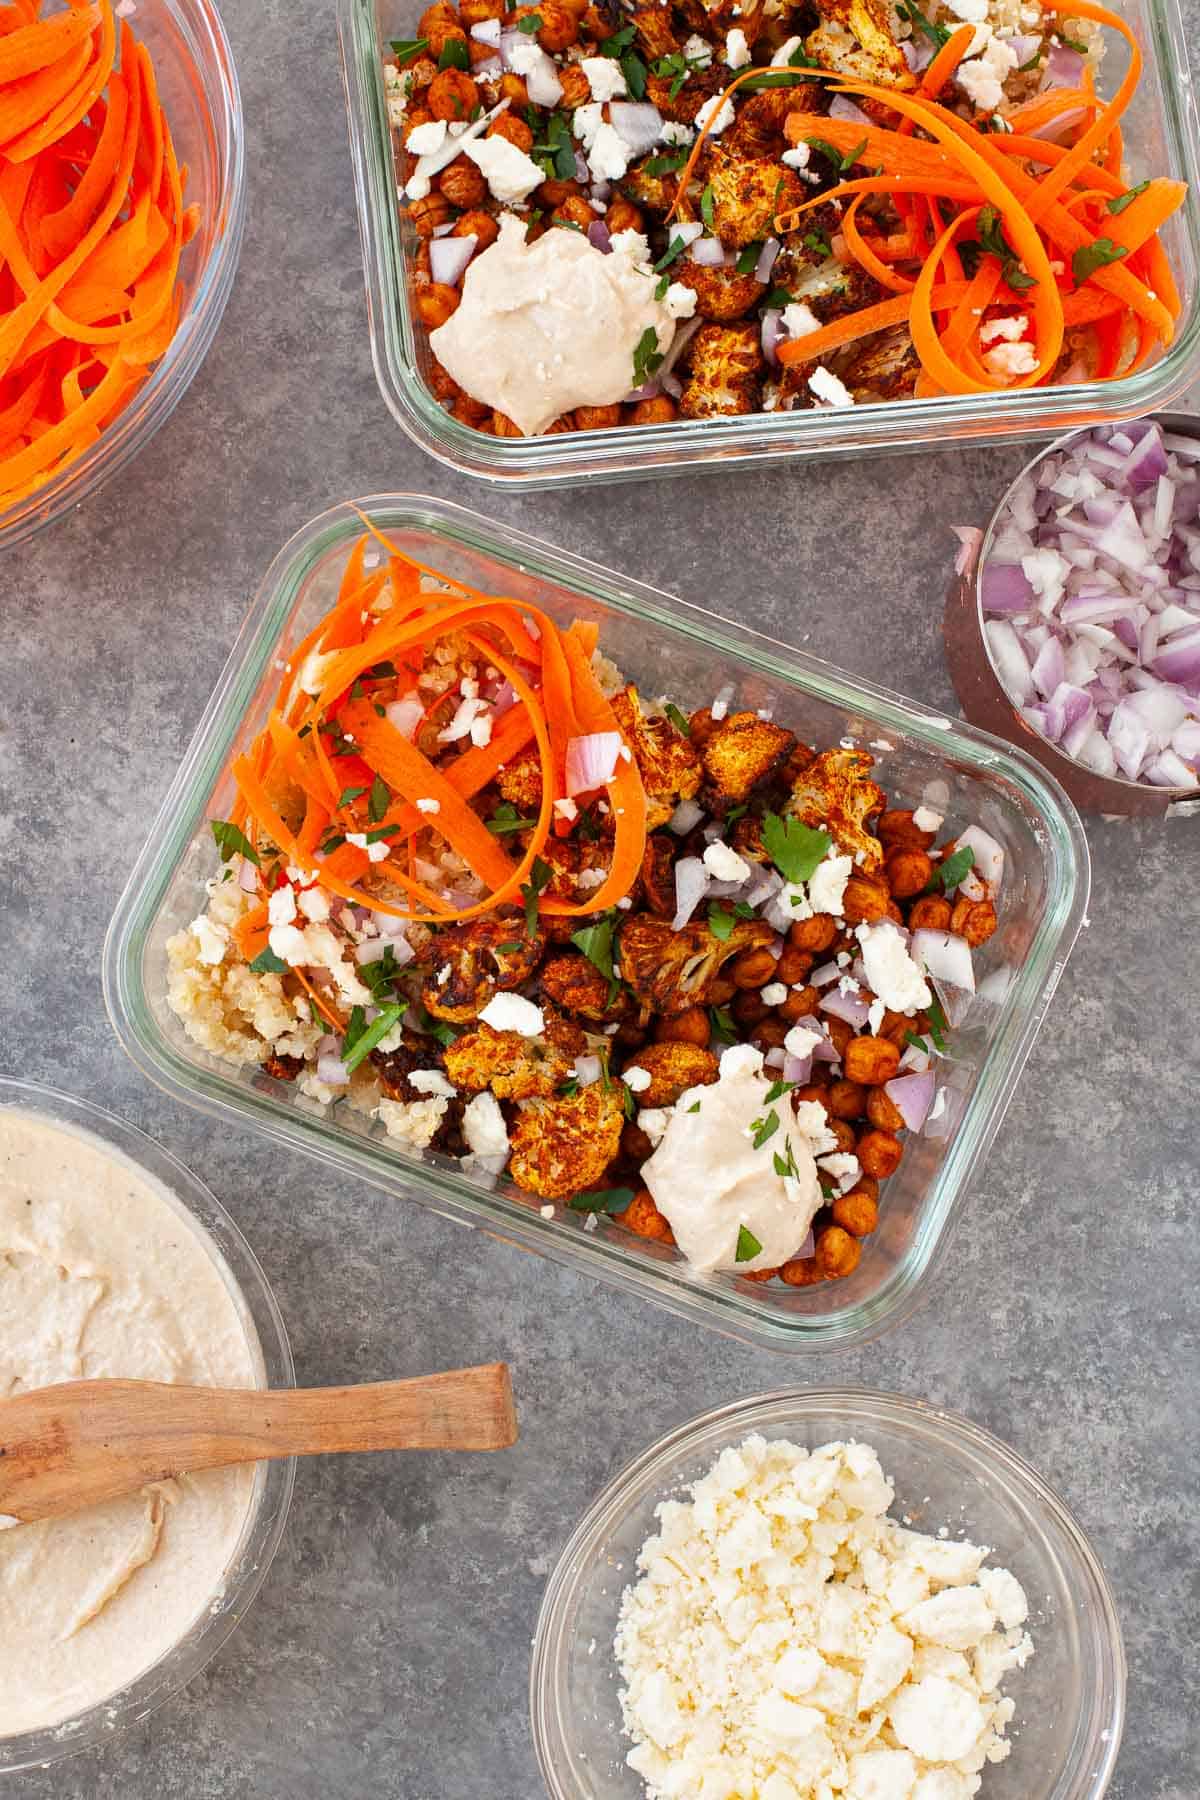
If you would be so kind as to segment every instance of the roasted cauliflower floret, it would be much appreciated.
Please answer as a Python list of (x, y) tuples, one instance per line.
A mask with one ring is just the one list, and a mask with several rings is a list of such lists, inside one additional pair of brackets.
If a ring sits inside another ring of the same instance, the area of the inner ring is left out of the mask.
[(705, 324), (696, 334), (688, 351), (690, 369), (679, 404), (681, 416), (698, 418), (751, 413), (757, 408), (765, 367), (757, 322), (734, 325)]
[(540, 762), (536, 749), (525, 749), (512, 758), (498, 773), (497, 782), (502, 798), (515, 807), (522, 816), (536, 816), (541, 803), (542, 785)]
[(629, 169), (628, 173), (618, 184), (619, 191), (643, 210), (659, 218), (664, 217), (674, 204), (677, 188), (676, 174), (657, 175), (649, 173), (645, 165), (648, 158), (640, 164)]
[(866, 272), (856, 265), (843, 265), (825, 251), (829, 233), (815, 222), (827, 209), (817, 208), (796, 231), (787, 234), (782, 251), (772, 272), (774, 280), (785, 286), (795, 299), (806, 304), (822, 325), (871, 305), (882, 297), (882, 290)]
[(608, 1088), (596, 1081), (573, 1095), (532, 1101), (520, 1114), (510, 1132), (511, 1151), (509, 1169), (513, 1181), (523, 1189), (553, 1201), (599, 1186), (619, 1148), (624, 1119), (624, 1091), (618, 1083)]
[(670, 10), (655, 4), (632, 12), (628, 20), (635, 28), (638, 47), (646, 61), (655, 61), (678, 50), (679, 44), (672, 27)]
[(886, 800), (880, 787), (869, 778), (874, 759), (865, 751), (838, 748), (820, 752), (796, 781), (785, 811), (812, 827), (821, 827), (830, 833), (839, 849), (852, 854), (861, 873), (870, 874), (883, 864), (883, 848), (879, 840), (866, 829), (866, 820), (883, 809)]
[(784, 140), (784, 122), (789, 112), (822, 113), (828, 108), (828, 98), (816, 83), (772, 89), (739, 97), (738, 108), (734, 124), (721, 136), (721, 147), (734, 156), (757, 158), (766, 155), (778, 155), (789, 147)]
[(766, 22), (765, 8), (756, 0), (680, 0), (678, 11), (692, 29), (719, 45), (723, 42), (730, 29), (739, 28), (744, 31), (748, 43), (752, 49)]
[(514, 1031), (497, 1031), (483, 1022), (475, 1030), (459, 1037), (444, 1053), (448, 1079), (459, 1089), (475, 1092), (488, 1088), (499, 1098), (515, 1100), (552, 1096), (573, 1075), (575, 1058), (586, 1051), (586, 1039), (579, 1027), (544, 1007), (544, 1027), (542, 1035), (530, 1039)]
[(645, 99), (656, 106), (662, 117), (689, 124), (694, 123), (697, 114), (705, 102), (723, 90), (727, 82), (729, 72), (715, 60), (710, 66), (692, 71), (676, 92), (672, 93), (677, 77), (671, 75), (659, 76), (651, 72), (647, 78)]
[(704, 922), (693, 920), (676, 932), (669, 921), (642, 916), (630, 918), (620, 930), (619, 959), (622, 976), (638, 1000), (664, 1017), (674, 1017), (692, 1007), (708, 1004), (709, 991), (727, 961), (745, 951), (775, 940), (770, 926), (761, 921), (738, 921), (726, 939), (718, 938)]
[[(755, 305), (764, 291), (764, 285), (756, 280), (753, 273), (739, 274), (734, 263), (712, 268), (698, 263), (684, 255), (675, 266), (675, 280), (693, 289), (697, 296), (697, 313), (707, 320), (726, 323), (740, 319)], [(754, 343), (758, 342), (758, 330), (754, 326)]]
[(887, 8), (883, 0), (820, 0), (821, 24), (806, 38), (805, 49), (823, 68), (855, 80), (902, 89), (913, 89), (916, 83), (900, 48), (891, 33)]
[(636, 1090), (638, 1103), (641, 1107), (660, 1108), (674, 1105), (683, 1093), (694, 1087), (714, 1084), (719, 1078), (719, 1059), (709, 1050), (688, 1042), (670, 1041), (647, 1045), (631, 1057), (622, 1074), (627, 1075), (633, 1070), (642, 1069), (651, 1076), (650, 1086)]
[(511, 916), (507, 918), (482, 919), (467, 925), (450, 927), (437, 933), (431, 946), (437, 972), (425, 983), (421, 997), (427, 1010), (436, 1017), (458, 1023), (472, 1021), (498, 992), (516, 989), (533, 975), (546, 945), (541, 934), (527, 935), (522, 918)]
[(796, 173), (774, 158), (765, 156), (749, 159), (734, 157), (719, 146), (713, 155), (708, 174), (708, 181), (713, 197), (713, 231), (722, 243), (739, 249), (771, 236), (774, 217), (799, 205), (808, 196)]
[(594, 1023), (610, 1022), (623, 1016), (628, 1010), (628, 997), (618, 991), (610, 1000), (611, 983), (587, 957), (576, 950), (549, 955), (541, 970), (542, 991), (564, 1012), (577, 1015)]
[(775, 773), (792, 753), (797, 741), (793, 733), (750, 711), (731, 715), (716, 726), (704, 745), (703, 754), (706, 794), (711, 793), (715, 805), (725, 807), (745, 801), (755, 786)]
[(835, 362), (833, 366), (857, 402), (891, 400), (913, 395), (921, 365), (907, 328), (901, 326), (873, 335), (843, 362)]
[(666, 823), (682, 800), (693, 798), (700, 786), (702, 764), (688, 739), (664, 715), (647, 716), (643, 711), (637, 689), (629, 685), (612, 699), (612, 706), (619, 730), (633, 755), (646, 792), (647, 806), (647, 828), (651, 831)]
[(678, 850), (678, 840), (667, 833), (656, 833), (649, 836), (643, 857), (641, 873), (644, 903), (650, 912), (661, 918), (673, 918), (677, 907), (674, 866)]

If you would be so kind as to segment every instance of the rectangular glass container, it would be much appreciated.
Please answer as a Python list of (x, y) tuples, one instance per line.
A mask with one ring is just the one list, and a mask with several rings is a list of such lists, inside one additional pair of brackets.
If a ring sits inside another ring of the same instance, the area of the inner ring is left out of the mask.
[(732, 685), (736, 705), (772, 709), (775, 718), (818, 746), (853, 739), (873, 748), (890, 805), (935, 804), (952, 828), (976, 821), (1003, 843), (1007, 863), (997, 932), (977, 958), (978, 976), (997, 975), (952, 1037), (941, 1071), (949, 1096), (942, 1137), (917, 1136), (883, 1192), (880, 1224), (852, 1278), (806, 1289), (749, 1281), (732, 1273), (698, 1278), (672, 1248), (641, 1240), (604, 1217), (593, 1231), (564, 1206), (543, 1220), (538, 1199), (503, 1181), (491, 1188), (446, 1157), (403, 1149), (367, 1117), (337, 1106), (326, 1112), (259, 1070), (225, 1064), (192, 1044), (166, 1002), (165, 941), (204, 909), (205, 882), (218, 867), (208, 819), (227, 816), (234, 796), (227, 763), (264, 725), (283, 659), (330, 606), (361, 522), (347, 504), (326, 512), (296, 534), (272, 564), (119, 903), (104, 949), (104, 995), (120, 1041), (143, 1072), (167, 1092), (217, 1117), (232, 1118), (433, 1210), (657, 1300), (674, 1312), (756, 1344), (795, 1351), (862, 1341), (902, 1318), (919, 1299), (969, 1180), (990, 1144), (1080, 927), (1089, 886), (1088, 852), (1079, 819), (1060, 789), (1031, 759), (967, 725), (936, 715), (715, 615), (444, 501), (385, 494), (361, 500), (362, 509), (403, 551), (482, 590), (536, 603), (564, 626), (577, 617), (598, 623), (601, 647), (632, 681), (693, 708)]
[[(1193, 182), (1187, 200), (1162, 233), (1184, 304), (1172, 346), (1132, 376), (1110, 382), (857, 405), (851, 408), (782, 412), (507, 439), (478, 432), (447, 414), (426, 381), (431, 358), (426, 333), (411, 309), (410, 263), (419, 241), (401, 210), (381, 67), (390, 40), (413, 35), (420, 8), (415, 0), (337, 0), (374, 365), (384, 400), (415, 442), (440, 461), (476, 477), (522, 489), (684, 472), (746, 460), (758, 462), (896, 452), (922, 446), (1056, 435), (1073, 426), (1132, 417), (1172, 404), (1195, 377), (1200, 348), (1200, 135), (1178, 0), (1115, 0), (1140, 42), (1146, 65), (1136, 96), (1122, 120), (1128, 165), (1134, 182), (1153, 174)], [(1110, 35), (1100, 83), (1104, 95), (1113, 92), (1128, 61), (1127, 47)]]

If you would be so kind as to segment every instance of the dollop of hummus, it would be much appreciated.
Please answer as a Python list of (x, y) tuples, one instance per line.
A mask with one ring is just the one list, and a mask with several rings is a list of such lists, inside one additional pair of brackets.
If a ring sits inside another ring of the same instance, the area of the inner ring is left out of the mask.
[[(120, 1377), (232, 1387), (258, 1386), (262, 1359), (231, 1283), (195, 1222), (165, 1189), (98, 1139), (15, 1107), (0, 1110), (0, 1398), (73, 1379)], [(63, 1723), (120, 1690), (168, 1652), (212, 1602), (236, 1553), (252, 1504), (256, 1477), (252, 1466), (182, 1476), (74, 1515), (28, 1524), (0, 1521), (0, 1738)]]
[[(837, 1148), (819, 1108), (807, 1104), (794, 1111), (789, 1091), (769, 1099), (775, 1084), (763, 1071), (763, 1055), (751, 1046), (736, 1046), (723, 1053), (718, 1082), (683, 1094), (652, 1157), (643, 1165), (642, 1178), (660, 1212), (667, 1217), (681, 1252), (697, 1270), (736, 1269), (743, 1272), (776, 1267), (796, 1255), (823, 1200), (815, 1156)], [(762, 1247), (755, 1254), (737, 1256), (742, 1228)]]
[(511, 212), (501, 217), (499, 238), (468, 265), (458, 308), (429, 338), (437, 360), (468, 395), (508, 416), (527, 437), (541, 433), (562, 414), (580, 406), (604, 406), (622, 401), (635, 386), (634, 353), (647, 330), (654, 329), (660, 355), (669, 349), (676, 322), (654, 297), (656, 280), (618, 250), (604, 255), (579, 231), (555, 227), (528, 243), (525, 224)]

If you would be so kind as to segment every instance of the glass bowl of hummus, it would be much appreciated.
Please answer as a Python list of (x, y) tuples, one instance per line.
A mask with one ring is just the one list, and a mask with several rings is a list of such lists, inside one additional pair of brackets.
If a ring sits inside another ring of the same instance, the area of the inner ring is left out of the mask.
[[(117, 1377), (235, 1387), (294, 1385), (294, 1369), (283, 1320), (259, 1263), (237, 1227), (208, 1189), (161, 1145), (96, 1105), (32, 1083), (0, 1077), (0, 1394), (10, 1395), (68, 1380)], [(268, 1571), (282, 1535), (293, 1486), (294, 1463), (290, 1460), (185, 1475), (74, 1515), (28, 1524), (0, 1520), (0, 1774), (15, 1773), (98, 1747), (172, 1697), (206, 1665), (239, 1624)]]
[[(653, 1739), (671, 1740), (667, 1761), (714, 1746), (735, 1755), (743, 1724), (749, 1744), (778, 1752), (777, 1769), (824, 1755), (850, 1759), (854, 1794), (978, 1795), (978, 1800), (1100, 1800), (1113, 1778), (1125, 1715), (1126, 1665), (1120, 1626), (1108, 1580), (1078, 1521), (1044, 1479), (1015, 1451), (973, 1422), (920, 1400), (851, 1387), (781, 1391), (734, 1402), (682, 1424), (616, 1472), (581, 1518), (547, 1583), (532, 1650), (530, 1698), (535, 1749), (551, 1800), (644, 1800), (642, 1769), (662, 1774)], [(815, 1571), (823, 1602), (815, 1644), (803, 1634), (811, 1613), (801, 1597), (816, 1554), (807, 1533), (787, 1521), (813, 1519), (812, 1534), (837, 1532), (839, 1571), (854, 1559), (849, 1598), (880, 1592), (879, 1568), (887, 1568), (887, 1608), (864, 1606), (861, 1624), (837, 1637), (836, 1579)], [(970, 1731), (1000, 1695), (1000, 1740), (967, 1753), (940, 1738), (956, 1699)], [(756, 1585), (755, 1528), (765, 1524), (756, 1499), (774, 1516), (772, 1571), (767, 1586)], [(713, 1695), (711, 1710), (674, 1714), (676, 1683), (689, 1677)], [(705, 1552), (712, 1533), (744, 1553), (711, 1585)], [(785, 1481), (768, 1494), (769, 1444), (796, 1446)], [(858, 1559), (859, 1533), (832, 1520), (894, 1520)], [(707, 1476), (695, 1498), (698, 1530), (690, 1539), (681, 1507), (657, 1514)], [(758, 1764), (762, 1793), (795, 1793), (793, 1781)], [(895, 1623), (883, 1627), (903, 1658), (886, 1666), (875, 1630), (893, 1607)], [(865, 1651), (875, 1698), (857, 1710), (856, 1677)], [(654, 1663), (655, 1613), (673, 1648), (667, 1668)], [(701, 1583), (709, 1609), (692, 1642), (693, 1583)], [(644, 1583), (639, 1607), (624, 1599), (647, 1569), (656, 1577), (657, 1595)], [(639, 1750), (624, 1729), (621, 1689), (628, 1691)], [(790, 1612), (782, 1643), (772, 1601), (780, 1591)], [(839, 1460), (857, 1481), (830, 1480)], [(735, 1675), (723, 1664), (722, 1647), (736, 1655)], [(849, 1684), (849, 1705), (838, 1705), (838, 1684)], [(952, 1764), (926, 1766), (953, 1752)]]
[[(922, 1299), (972, 1178), (984, 1159), (1082, 922), (1088, 892), (1088, 855), (1080, 821), (1053, 782), (1032, 760), (966, 725), (877, 688), (713, 614), (450, 503), (422, 496), (382, 495), (335, 507), (298, 532), (270, 568), (205, 716), (133, 870), (110, 927), (104, 962), (105, 999), (119, 1039), (147, 1078), (216, 1118), (237, 1120), (350, 1175), (653, 1300), (677, 1314), (751, 1343), (797, 1353), (864, 1341), (895, 1325)], [(946, 1095), (933, 1129), (911, 1136), (901, 1164), (880, 1189), (879, 1221), (851, 1274), (800, 1288), (724, 1268), (703, 1273), (669, 1243), (635, 1236), (607, 1213), (549, 1204), (495, 1172), (389, 1134), (383, 1108), (338, 1101), (322, 1086), (288, 1079), (244, 1021), (278, 1012), (279, 975), (250, 976), (222, 959), (186, 979), (212, 1035), (200, 1043), (173, 1006), (172, 941), (186, 935), (215, 897), (240, 885), (217, 858), (212, 821), (229, 820), (236, 799), (228, 762), (264, 727), (292, 652), (328, 611), (362, 528), (362, 513), (406, 556), (445, 578), (538, 607), (563, 630), (576, 620), (597, 630), (599, 650), (624, 680), (687, 709), (720, 703), (767, 716), (811, 745), (861, 745), (891, 806), (934, 809), (951, 833), (975, 824), (1002, 848), (1006, 872), (995, 931), (976, 956), (977, 993), (955, 1017), (938, 1073)]]

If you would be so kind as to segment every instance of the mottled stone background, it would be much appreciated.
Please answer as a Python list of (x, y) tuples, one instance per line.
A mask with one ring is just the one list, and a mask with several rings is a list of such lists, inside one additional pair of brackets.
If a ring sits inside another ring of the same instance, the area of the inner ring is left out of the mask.
[(2, 1066), (100, 1100), (159, 1137), (206, 1177), (240, 1221), (276, 1285), (304, 1382), (362, 1381), (499, 1356), (511, 1358), (522, 1405), (523, 1443), (505, 1461), (362, 1459), (301, 1465), (285, 1543), (252, 1613), (201, 1680), (109, 1752), (7, 1784), (21, 1800), (529, 1800), (541, 1792), (527, 1722), (528, 1647), (545, 1578), (578, 1513), (617, 1465), (669, 1427), (714, 1404), (785, 1383), (864, 1382), (958, 1407), (1028, 1455), (1076, 1510), (1116, 1584), (1131, 1667), (1128, 1728), (1112, 1793), (1118, 1800), (1194, 1800), (1197, 1790), (1198, 1537), (1196, 1023), (1197, 823), (1088, 825), (1096, 875), (1090, 920), (924, 1309), (893, 1335), (857, 1354), (792, 1363), (748, 1350), (259, 1142), (249, 1131), (215, 1126), (158, 1095), (128, 1065), (105, 1020), (97, 969), (106, 921), (265, 566), (294, 529), (337, 497), (392, 488), (449, 496), (742, 619), (937, 707), (954, 708), (939, 639), (952, 522), (982, 522), (1023, 452), (1006, 448), (587, 490), (548, 498), (494, 496), (452, 476), (409, 443), (384, 408), (372, 373), (332, 7), (319, 0), (227, 0), (225, 11), (241, 69), (250, 145), (250, 218), (241, 271), (220, 335), (189, 396), (146, 455), (82, 509), (9, 558), (0, 577), (8, 622), (0, 731), (0, 844), (5, 975), (0, 987)]

